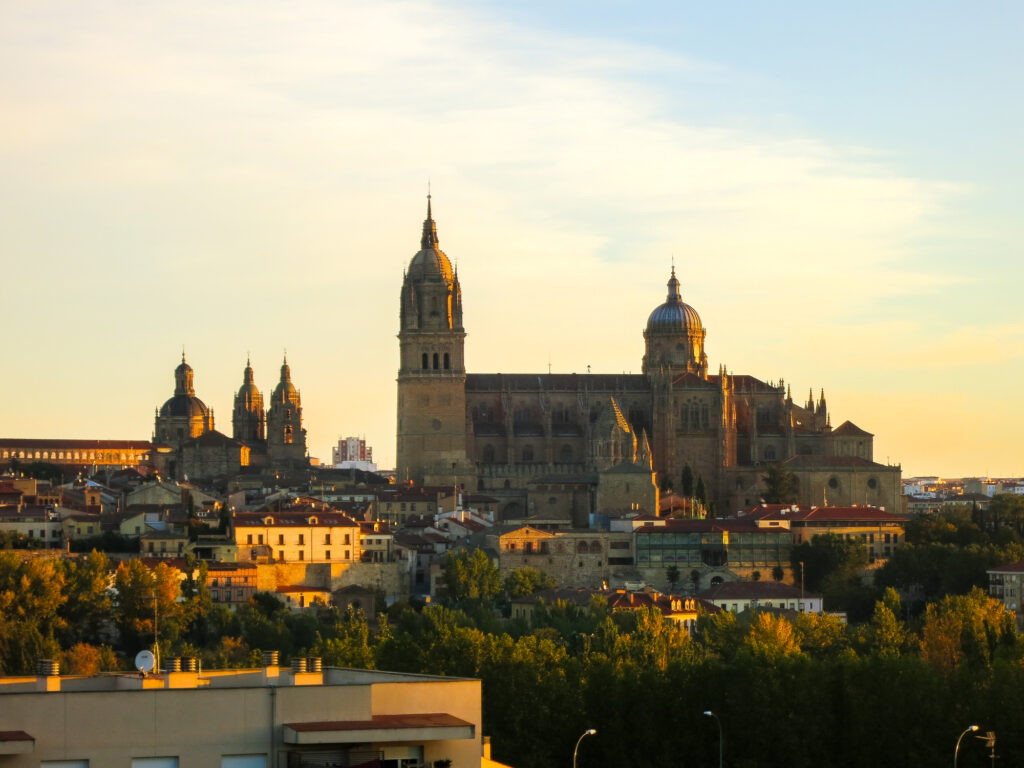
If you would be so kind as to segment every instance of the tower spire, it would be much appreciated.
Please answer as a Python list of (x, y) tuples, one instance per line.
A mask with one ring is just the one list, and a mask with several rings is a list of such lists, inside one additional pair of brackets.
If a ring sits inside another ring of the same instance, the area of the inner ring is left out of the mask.
[(432, 217), (431, 195), (428, 190), (427, 201), (427, 216), (423, 224), (423, 229), (421, 239), (421, 249), (437, 248), (438, 244), (438, 239), (436, 225)]

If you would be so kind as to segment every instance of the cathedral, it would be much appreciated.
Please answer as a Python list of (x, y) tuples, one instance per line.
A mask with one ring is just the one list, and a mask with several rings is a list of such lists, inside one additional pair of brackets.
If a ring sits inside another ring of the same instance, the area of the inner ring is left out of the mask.
[(285, 357), (280, 370), (280, 379), (270, 398), (269, 408), (264, 411), (264, 399), (255, 383), (253, 370), (248, 359), (243, 374), (243, 384), (235, 396), (232, 418), (233, 436), (229, 437), (215, 430), (213, 412), (195, 394), (193, 369), (187, 363), (183, 352), (181, 364), (175, 369), (175, 392), (156, 412), (153, 442), (154, 463), (161, 474), (177, 478), (208, 479), (236, 474), (244, 467), (252, 466), (273, 471), (295, 469), (309, 465), (306, 453), (306, 431), (302, 425), (301, 396), (291, 380), (290, 368)]
[(419, 247), (404, 274), (400, 300), (396, 473), (399, 480), (426, 485), (460, 485), (499, 499), (501, 519), (533, 517), (568, 520), (581, 527), (594, 515), (614, 517), (634, 512), (658, 513), (658, 490), (703, 495), (712, 511), (726, 515), (757, 504), (765, 493), (763, 477), (769, 465), (778, 464), (798, 480), (798, 503), (809, 505), (872, 505), (900, 509), (900, 468), (873, 461), (873, 435), (848, 421), (833, 429), (823, 391), (798, 404), (783, 381), (772, 382), (710, 366), (705, 348), (706, 332), (698, 312), (684, 301), (673, 266), (664, 299), (646, 319), (641, 374), (466, 373), (462, 297), (458, 274), (441, 248), (429, 198)]

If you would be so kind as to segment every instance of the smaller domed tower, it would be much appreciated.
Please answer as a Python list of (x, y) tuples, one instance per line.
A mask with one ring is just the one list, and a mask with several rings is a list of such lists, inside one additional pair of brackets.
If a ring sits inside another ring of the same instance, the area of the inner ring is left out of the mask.
[(704, 350), (706, 332), (695, 309), (681, 300), (679, 289), (680, 285), (673, 266), (668, 286), (667, 300), (651, 313), (644, 333), (645, 347), (642, 369), (645, 374), (654, 374), (660, 371), (671, 372), (690, 372), (707, 379), (707, 357)]
[(244, 370), (244, 377), (243, 384), (235, 397), (233, 416), (233, 437), (249, 444), (263, 442), (266, 438), (266, 416), (263, 397), (254, 383), (254, 373), (249, 359)]
[(285, 467), (302, 465), (306, 463), (306, 432), (302, 427), (302, 412), (300, 395), (290, 379), (290, 368), (285, 357), (281, 369), (280, 381), (272, 393), (267, 418), (267, 448), (269, 461), (272, 466)]

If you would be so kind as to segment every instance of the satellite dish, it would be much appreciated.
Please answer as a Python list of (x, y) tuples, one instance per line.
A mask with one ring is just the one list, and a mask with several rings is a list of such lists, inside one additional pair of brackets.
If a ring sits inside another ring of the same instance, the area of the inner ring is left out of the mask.
[(155, 665), (155, 658), (152, 652), (146, 650), (142, 650), (136, 656), (134, 662), (136, 667), (141, 673), (145, 674), (151, 671)]

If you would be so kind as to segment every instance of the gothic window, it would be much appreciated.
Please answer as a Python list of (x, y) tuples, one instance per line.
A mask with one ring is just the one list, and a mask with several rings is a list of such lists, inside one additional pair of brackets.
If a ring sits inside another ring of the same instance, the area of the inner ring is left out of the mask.
[(839, 482), (837, 477), (831, 477), (828, 482), (828, 486), (833, 489), (837, 489), (839, 486)]
[(425, 351), (422, 355), (422, 369), (427, 370), (429, 366), (428, 363), (428, 355)]
[(533, 446), (529, 445), (523, 447), (521, 455), (523, 463), (527, 463), (534, 461), (534, 451)]
[(445, 352), (443, 356), (443, 367), (446, 371), (450, 369), (450, 360), (449, 353)]
[(589, 551), (591, 554), (600, 553), (602, 548), (600, 542), (594, 541), (589, 544)]
[(506, 479), (503, 484), (504, 489), (510, 489), (510, 480)]
[(705, 430), (709, 428), (709, 409), (707, 404), (702, 404), (702, 426)]
[(587, 552), (587, 542), (580, 541), (577, 545), (577, 553), (583, 554)]
[(495, 459), (495, 451), (493, 445), (488, 444), (484, 446), (483, 453), (483, 461), (486, 463), (494, 463)]
[(697, 404), (691, 401), (689, 408), (689, 425), (691, 429), (695, 429), (699, 427), (699, 413)]
[(283, 440), (284, 444), (291, 444), (293, 441), (293, 429), (291, 425), (286, 425), (284, 429)]

